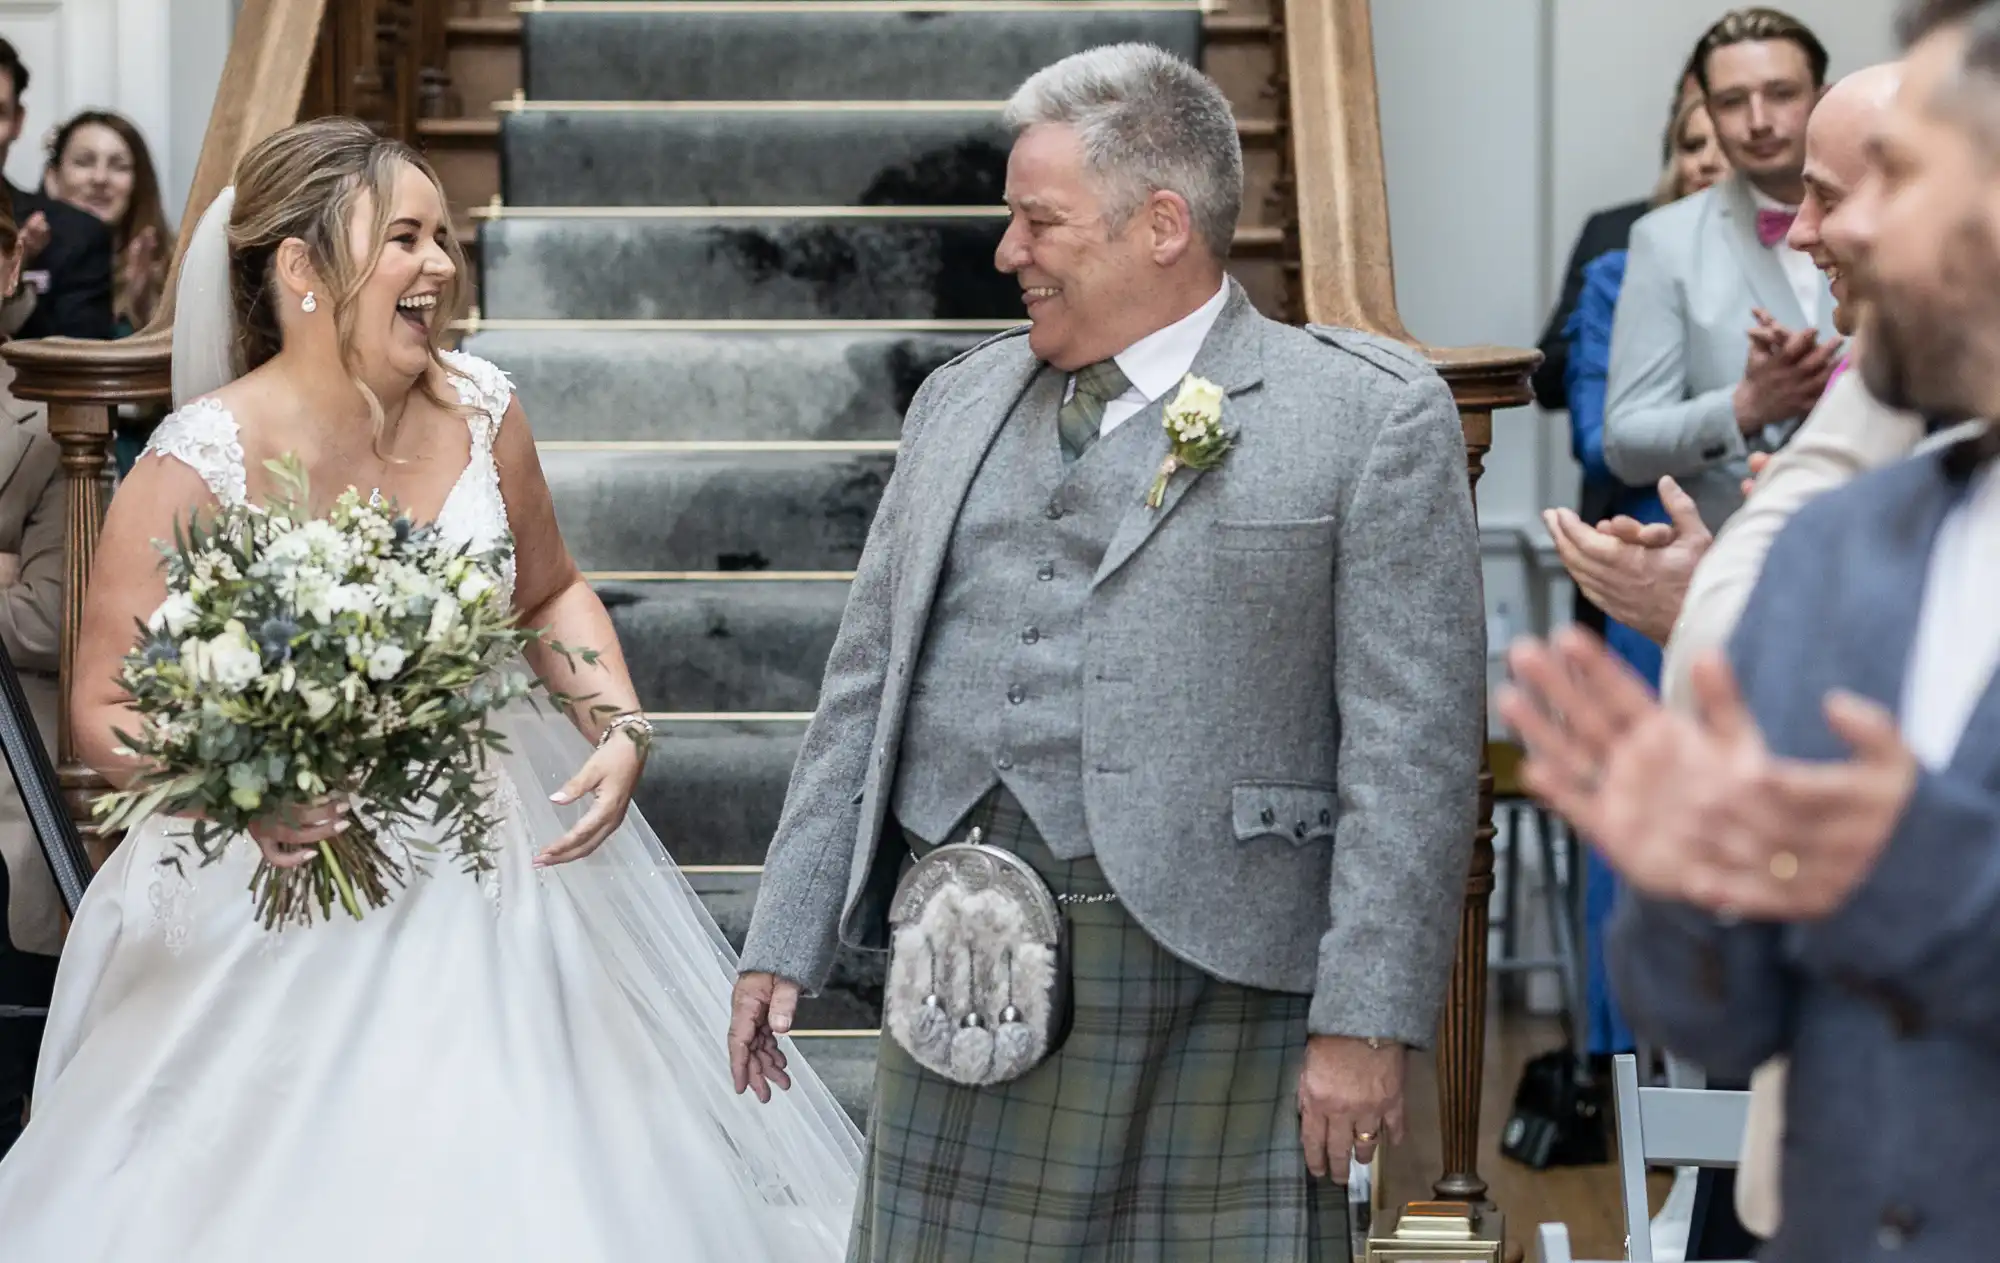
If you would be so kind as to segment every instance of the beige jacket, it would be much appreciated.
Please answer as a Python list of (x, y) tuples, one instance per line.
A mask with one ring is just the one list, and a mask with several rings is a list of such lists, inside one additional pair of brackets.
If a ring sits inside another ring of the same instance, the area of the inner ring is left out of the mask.
[[(1690, 675), (1692, 663), (1712, 650), (1725, 649), (1758, 578), (1771, 545), (1792, 516), (1810, 500), (1861, 475), (1907, 456), (1925, 435), (1921, 418), (1885, 407), (1866, 391), (1857, 373), (1848, 372), (1834, 384), (1788, 444), (1767, 466), (1749, 500), (1726, 524), (1696, 570), (1664, 656), (1661, 694), (1670, 706), (1692, 706)], [(1767, 1239), (1780, 1223), (1779, 1173), (1784, 1124), (1785, 1061), (1779, 1057), (1759, 1069), (1751, 1083), (1751, 1102), (1735, 1193), (1738, 1217), (1748, 1230)]]
[[(13, 373), (0, 361), (0, 641), (21, 674), (21, 682), (45, 742), (53, 749), (56, 737), (59, 660), (64, 581), (64, 489), (58, 447), (48, 433), (42, 407), (16, 400), (8, 389)], [(6, 909), (9, 934), (17, 948), (54, 955), (61, 943), (61, 905), (11, 777), (0, 771), (0, 858), (6, 863), (12, 892)]]

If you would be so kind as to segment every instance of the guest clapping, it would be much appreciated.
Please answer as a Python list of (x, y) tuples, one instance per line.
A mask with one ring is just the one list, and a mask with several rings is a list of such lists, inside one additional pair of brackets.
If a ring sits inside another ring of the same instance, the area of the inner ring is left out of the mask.
[(92, 214), (110, 228), (115, 261), (113, 305), (118, 337), (128, 335), (148, 323), (162, 294), (174, 233), (166, 218), (156, 169), (142, 135), (130, 121), (114, 113), (84, 110), (62, 125), (50, 139), (44, 192)]

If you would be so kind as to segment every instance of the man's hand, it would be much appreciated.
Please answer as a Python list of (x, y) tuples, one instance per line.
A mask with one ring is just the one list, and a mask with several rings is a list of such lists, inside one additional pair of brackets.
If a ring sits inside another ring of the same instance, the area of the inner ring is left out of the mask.
[(786, 1070), (787, 1060), (777, 1038), (790, 1032), (800, 990), (797, 984), (768, 973), (748, 972), (739, 975), (734, 987), (728, 1042), (735, 1092), (751, 1091), (762, 1104), (771, 1100), (771, 1084), (786, 1090), (792, 1085)]
[(1660, 494), (1672, 523), (1643, 525), (1625, 517), (1592, 528), (1567, 509), (1545, 510), (1544, 520), (1564, 566), (1585, 596), (1611, 617), (1663, 645), (1677, 620), (1693, 571), (1713, 541), (1692, 499), (1670, 478), (1661, 479)]
[(1760, 309), (1755, 314), (1758, 323), (1750, 330), (1750, 343), (1743, 380), (1738, 384), (1734, 397), (1735, 416), (1741, 433), (1752, 434), (1772, 424), (1807, 415), (1819, 399), (1846, 344), (1839, 338), (1819, 346), (1817, 330), (1788, 331)]
[(1878, 862), (1915, 785), (1916, 765), (1886, 710), (1848, 694), (1832, 694), (1825, 703), (1828, 723), (1856, 754), (1849, 762), (1827, 763), (1782, 759), (1770, 754), (1719, 653), (1700, 660), (1692, 673), (1697, 712), (1692, 718), (1662, 708), (1636, 676), (1588, 634), (1572, 627), (1545, 644), (1526, 640), (1509, 652), (1516, 683), (1500, 694), (1498, 713), (1520, 735), (1530, 754), (1522, 773), (1526, 786), (1591, 840), (1615, 868), (1643, 893), (1755, 919), (1785, 921), (1819, 919), (1841, 906)]
[(1365, 1164), (1371, 1161), (1382, 1138), (1400, 1142), (1405, 1135), (1404, 1092), (1406, 1049), (1396, 1042), (1372, 1049), (1365, 1040), (1339, 1036), (1310, 1036), (1299, 1082), (1302, 1145), (1308, 1170), (1314, 1177), (1327, 1177), (1340, 1184), (1347, 1183), (1350, 1156)]
[(1773, 454), (1768, 452), (1751, 453), (1748, 459), (1750, 476), (1741, 481), (1742, 496), (1747, 500), (1753, 493), (1756, 483), (1772, 459)]

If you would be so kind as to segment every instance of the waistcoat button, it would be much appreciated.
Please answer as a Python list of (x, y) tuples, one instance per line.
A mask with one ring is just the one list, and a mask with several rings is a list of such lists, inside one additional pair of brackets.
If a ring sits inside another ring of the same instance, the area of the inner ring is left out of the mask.
[(1047, 506), (1046, 515), (1050, 521), (1060, 520), (1063, 516), (1064, 511), (1060, 503), (1052, 500)]
[(1004, 752), (997, 757), (995, 762), (998, 769), (1002, 771), (1011, 770), (1014, 764), (1010, 755)]
[(1051, 581), (1055, 576), (1055, 569), (1052, 562), (1043, 562), (1038, 569), (1037, 578), (1043, 581)]
[(1039, 642), (1040, 636), (1039, 629), (1031, 625), (1025, 628), (1021, 634), (1022, 643), (1031, 645)]
[(1024, 688), (1017, 684), (1009, 688), (1007, 695), (1008, 701), (1013, 704), (1018, 705), (1025, 701), (1026, 695)]
[(1259, 819), (1262, 824), (1269, 826), (1275, 822), (1275, 813), (1273, 809), (1269, 807), (1264, 807), (1259, 814)]

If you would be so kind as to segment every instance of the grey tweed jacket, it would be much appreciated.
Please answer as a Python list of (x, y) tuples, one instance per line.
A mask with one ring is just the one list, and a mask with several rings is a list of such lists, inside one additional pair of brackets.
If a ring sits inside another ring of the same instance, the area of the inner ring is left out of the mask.
[[(1131, 914), (1168, 950), (1221, 980), (1312, 996), (1310, 1030), (1428, 1045), (1449, 969), (1475, 816), (1476, 774), (1483, 737), (1484, 633), (1478, 548), (1458, 413), (1441, 378), (1408, 348), (1347, 330), (1291, 328), (1262, 318), (1232, 282), (1232, 294), (1192, 369), (1225, 388), (1224, 423), (1239, 439), (1219, 469), (1177, 475), (1160, 510), (1148, 510), (1139, 484), (1095, 576), (1085, 618), (1083, 769), (1087, 826), (1096, 857)], [(875, 517), (776, 833), (741, 963), (816, 988), (829, 973), (837, 945), (887, 946), (886, 906), (904, 850), (883, 840), (908, 693), (959, 508), (990, 444), (1040, 367), (1020, 329), (966, 353), (928, 378), (908, 411), (896, 470)]]

